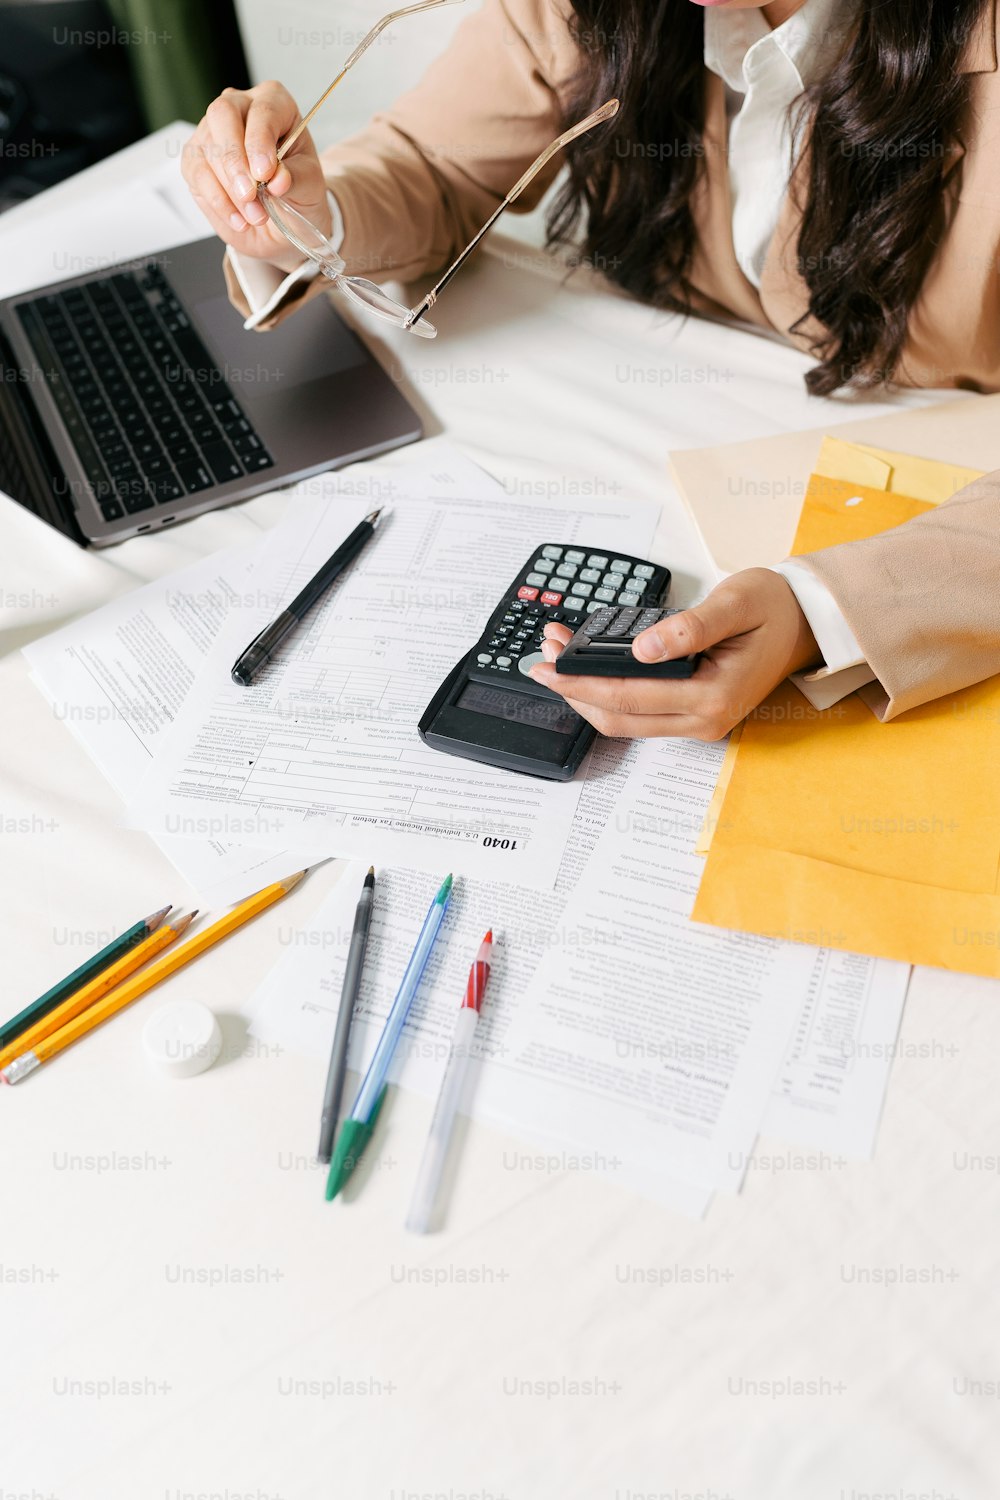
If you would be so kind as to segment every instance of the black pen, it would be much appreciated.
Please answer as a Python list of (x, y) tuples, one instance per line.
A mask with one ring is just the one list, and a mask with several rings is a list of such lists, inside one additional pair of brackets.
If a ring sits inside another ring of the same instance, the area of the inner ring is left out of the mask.
[(261, 667), (268, 662), (280, 645), (348, 564), (353, 560), (377, 529), (383, 510), (378, 509), (368, 515), (345, 540), (287, 607), (269, 624), (258, 635), (241, 654), (232, 668), (231, 676), (238, 685), (248, 686)]
[(354, 1009), (359, 992), (375, 894), (375, 870), (370, 866), (357, 907), (344, 977), (323, 1101), (318, 1159), (327, 1165), (331, 1160), (334, 1137), (338, 1121), (345, 1078), (349, 1038)]

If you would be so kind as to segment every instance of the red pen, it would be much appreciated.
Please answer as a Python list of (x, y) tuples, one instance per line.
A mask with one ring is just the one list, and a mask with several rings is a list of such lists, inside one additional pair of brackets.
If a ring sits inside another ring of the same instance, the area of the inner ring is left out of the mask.
[(471, 966), (464, 996), (455, 1024), (447, 1063), (406, 1222), (406, 1228), (417, 1233), (426, 1233), (429, 1227), (447, 1155), (455, 1118), (461, 1104), (482, 1002), (490, 972), (493, 937), (491, 928), (485, 936)]

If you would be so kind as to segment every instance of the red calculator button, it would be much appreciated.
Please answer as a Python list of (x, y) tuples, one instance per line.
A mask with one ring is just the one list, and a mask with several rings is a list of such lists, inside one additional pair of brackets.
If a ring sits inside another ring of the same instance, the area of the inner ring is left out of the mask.
[(518, 591), (517, 597), (522, 600), (529, 601), (534, 601), (538, 599), (539, 595), (539, 589), (534, 587), (521, 586)]
[(558, 606), (561, 602), (563, 597), (562, 593), (551, 591), (542, 592), (541, 599), (541, 604), (548, 606)]

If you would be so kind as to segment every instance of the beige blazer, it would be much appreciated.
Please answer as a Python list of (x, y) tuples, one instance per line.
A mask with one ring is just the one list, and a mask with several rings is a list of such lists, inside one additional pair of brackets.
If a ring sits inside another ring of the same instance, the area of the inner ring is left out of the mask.
[[(525, 168), (559, 131), (562, 99), (580, 62), (563, 7), (554, 0), (485, 0), (418, 84), (358, 135), (328, 150), (323, 157), (326, 178), (344, 213), (345, 237), (341, 250), (349, 272), (405, 282), (441, 269), (470, 240)], [(833, 591), (886, 694), (885, 718), (1000, 670), (1000, 484), (1000, 473), (971, 487), (939, 511), (879, 539), (812, 555), (805, 560)], [(972, 77), (971, 111), (952, 220), (912, 315), (898, 382), (910, 385), (1000, 391), (1000, 84), (997, 0), (992, 0), (962, 66)], [(694, 205), (699, 239), (691, 276), (699, 309), (734, 316), (784, 334), (807, 310), (808, 294), (796, 263), (798, 213), (792, 192), (786, 198), (757, 290), (742, 274), (733, 247), (723, 82), (707, 71), (706, 167)], [(517, 203), (522, 212), (535, 207), (559, 169), (556, 159)], [(263, 328), (270, 327), (325, 288), (321, 277), (285, 303)], [(246, 314), (247, 305), (227, 263), (227, 281), (232, 302)]]

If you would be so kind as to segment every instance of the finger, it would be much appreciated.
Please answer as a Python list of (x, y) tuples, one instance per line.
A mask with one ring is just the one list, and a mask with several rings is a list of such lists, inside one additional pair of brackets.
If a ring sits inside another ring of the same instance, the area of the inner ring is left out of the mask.
[(240, 234), (248, 228), (248, 223), (241, 212), (235, 208), (231, 199), (223, 190), (215, 174), (203, 159), (192, 167), (188, 179), (189, 187), (193, 197), (217, 234), (227, 242), (236, 234)]
[(671, 737), (710, 740), (724, 737), (707, 731), (701, 719), (685, 714), (630, 715), (615, 715), (588, 704), (566, 699), (567, 703), (602, 735), (611, 738), (650, 738)]
[(541, 643), (541, 652), (546, 662), (552, 663), (557, 660), (563, 649), (561, 645), (554, 640), (546, 638)]
[(637, 636), (633, 642), (633, 654), (640, 660), (651, 662), (677, 658), (706, 650), (710, 647), (756, 626), (759, 622), (749, 615), (744, 594), (724, 584), (713, 590), (701, 604), (668, 617)]
[[(246, 123), (246, 151), (255, 180), (267, 183), (270, 191), (279, 195), (287, 190), (291, 183), (291, 176), (288, 168), (276, 162), (278, 141), (289, 133), (299, 118), (299, 113), (290, 95), (284, 90), (277, 90), (265, 87), (261, 93), (252, 92)], [(311, 142), (307, 139), (307, 146), (311, 149)]]
[(693, 679), (653, 679), (594, 677), (560, 674), (547, 661), (533, 666), (530, 673), (532, 679), (562, 696), (579, 701), (608, 712), (630, 714), (697, 713), (707, 694), (707, 684)]
[(206, 112), (206, 119), (211, 131), (211, 141), (207, 153), (209, 162), (221, 186), (229, 195), (235, 208), (240, 211), (248, 222), (259, 225), (267, 221), (266, 213), (256, 196), (256, 184), (252, 179), (244, 145), (246, 112), (245, 95), (235, 90), (226, 90), (213, 101)]
[(555, 640), (564, 645), (571, 639), (574, 632), (567, 625), (548, 620), (544, 628), (544, 638)]

